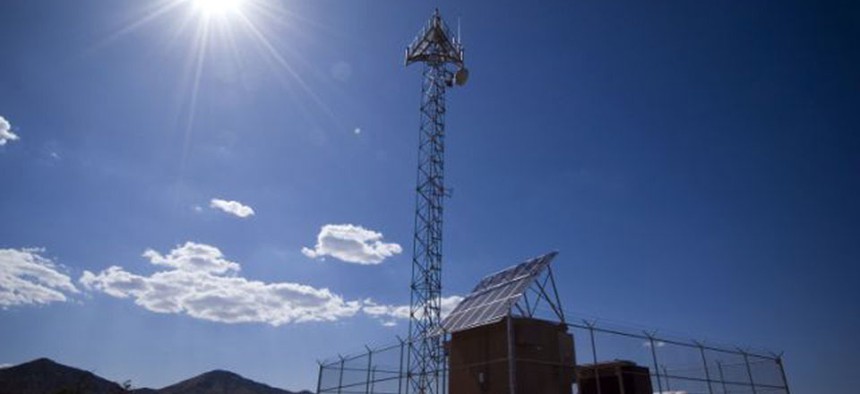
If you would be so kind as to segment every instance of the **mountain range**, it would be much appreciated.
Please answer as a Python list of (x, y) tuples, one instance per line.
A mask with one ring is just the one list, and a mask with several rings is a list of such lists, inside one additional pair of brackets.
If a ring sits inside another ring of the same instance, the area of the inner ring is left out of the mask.
[(0, 394), (180, 394), (312, 394), (308, 391), (294, 392), (272, 387), (243, 377), (230, 371), (216, 370), (205, 373), (160, 389), (142, 388), (132, 389), (98, 376), (90, 372), (61, 364), (46, 358), (42, 358), (10, 367), (0, 369)]

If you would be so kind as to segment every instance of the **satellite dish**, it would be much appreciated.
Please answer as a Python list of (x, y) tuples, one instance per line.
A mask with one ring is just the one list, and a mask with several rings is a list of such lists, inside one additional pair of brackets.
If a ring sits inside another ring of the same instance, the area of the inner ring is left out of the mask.
[(461, 86), (465, 85), (468, 79), (469, 75), (469, 70), (464, 67), (465, 68), (461, 68), (455, 73), (454, 80), (457, 86)]

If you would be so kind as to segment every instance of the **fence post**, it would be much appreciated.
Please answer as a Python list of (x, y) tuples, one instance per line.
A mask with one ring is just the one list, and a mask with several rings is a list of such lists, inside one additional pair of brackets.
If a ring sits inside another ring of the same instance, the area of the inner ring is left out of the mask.
[(371, 375), (372, 365), (372, 356), (373, 352), (366, 344), (365, 347), (368, 352), (367, 376), (366, 379), (366, 388), (365, 392), (366, 394), (370, 394)]
[(745, 351), (738, 349), (741, 353), (743, 355), (751, 386), (751, 387), (753, 394), (757, 394), (757, 392), (752, 373), (751, 368), (749, 361), (748, 355)]
[(319, 394), (321, 389), (321, 385), (323, 372), (324, 370), (323, 363), (319, 361), (318, 360), (319, 369), (317, 386), (316, 393)]
[(337, 393), (340, 394), (342, 393), (342, 383), (345, 364), (345, 359), (344, 357), (339, 355), (340, 360), (340, 369), (338, 383), (338, 389)]
[(514, 342), (514, 332), (512, 316), (509, 310), (507, 317), (507, 330), (508, 342), (507, 347), (509, 383), (510, 387), (509, 392), (511, 394), (516, 394), (516, 364)]
[(658, 385), (658, 391), (663, 394), (662, 384), (659, 371), (659, 365), (657, 360), (656, 351), (656, 345), (654, 339), (653, 334), (646, 332), (644, 333), (648, 338), (651, 350), (654, 365), (654, 369)]
[(721, 384), (723, 389), (723, 393), (730, 393), (727, 389), (726, 383), (722, 367), (722, 363), (718, 359), (717, 363)]
[(699, 348), (704, 368), (705, 375), (708, 387), (709, 394), (713, 394), (713, 389), (711, 384), (711, 380), (709, 371), (704, 347), (700, 342), (694, 342)]
[(781, 376), (783, 381), (783, 384), (785, 391), (786, 394), (790, 394), (789, 386), (787, 380), (784, 368), (782, 355), (781, 354), (777, 356), (775, 360), (780, 369)]
[(597, 394), (602, 394), (601, 390), (597, 357), (597, 353), (596, 349), (594, 331), (594, 323), (583, 320), (588, 327), (590, 335), (590, 339), (592, 348), (593, 364), (595, 383), (596, 381)]

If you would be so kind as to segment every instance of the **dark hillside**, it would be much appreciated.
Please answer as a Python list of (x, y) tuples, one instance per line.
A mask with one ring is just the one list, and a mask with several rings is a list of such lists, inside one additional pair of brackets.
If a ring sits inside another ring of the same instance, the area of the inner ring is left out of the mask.
[[(46, 358), (36, 360), (11, 367), (0, 369), (0, 394), (121, 394), (126, 392), (119, 384), (100, 377), (90, 372), (60, 364)], [(160, 389), (142, 388), (131, 390), (131, 394), (312, 394), (308, 390), (296, 393), (276, 388), (250, 380), (229, 371), (215, 370)]]
[(46, 358), (41, 358), (36, 360), (11, 367), (0, 369), (0, 394), (119, 394), (124, 392), (120, 385), (97, 376), (90, 372), (63, 365)]

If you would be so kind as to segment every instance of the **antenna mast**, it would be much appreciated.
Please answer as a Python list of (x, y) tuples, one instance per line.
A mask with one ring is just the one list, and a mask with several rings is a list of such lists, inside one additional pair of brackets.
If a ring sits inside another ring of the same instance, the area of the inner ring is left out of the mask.
[(439, 386), (444, 364), (442, 337), (437, 330), (440, 326), (442, 250), (443, 198), (447, 195), (444, 184), (445, 88), (464, 85), (469, 74), (464, 67), (463, 48), (458, 38), (452, 35), (437, 9), (406, 51), (406, 66), (417, 62), (424, 63), (419, 138), (418, 172), (413, 245), (413, 261), (411, 289), (409, 339), (406, 393), (424, 394), (441, 393), (445, 389)]

